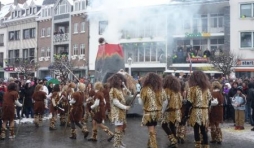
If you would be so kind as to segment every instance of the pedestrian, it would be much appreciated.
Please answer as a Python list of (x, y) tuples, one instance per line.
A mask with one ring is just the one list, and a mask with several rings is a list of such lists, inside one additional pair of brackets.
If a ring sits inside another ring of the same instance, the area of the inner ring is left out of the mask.
[(82, 124), (80, 122), (82, 119), (84, 113), (84, 109), (83, 105), (85, 100), (85, 92), (84, 92), (86, 85), (82, 83), (79, 83), (78, 86), (78, 91), (75, 92), (71, 94), (71, 98), (70, 102), (69, 102), (71, 106), (70, 115), (69, 120), (70, 118), (71, 126), (71, 136), (68, 138), (72, 139), (76, 139), (76, 129), (75, 125), (76, 125), (81, 129), (85, 139), (87, 137), (89, 132), (88, 131), (86, 126), (82, 126)]
[[(190, 76), (189, 81), (189, 87), (187, 95), (187, 107), (185, 115), (185, 118), (189, 117), (189, 124), (194, 128), (195, 148), (199, 148), (204, 147), (202, 148), (207, 148), (209, 147), (208, 140), (207, 130), (209, 123), (208, 111), (209, 107), (209, 103), (212, 97), (211, 98), (210, 87), (210, 83), (206, 75), (201, 71), (194, 71), (192, 75)], [(201, 140), (200, 134), (201, 132), (202, 138)], [(188, 110), (191, 108), (191, 111)], [(189, 114), (190, 111), (190, 116)], [(202, 145), (201, 143), (202, 140)]]
[(148, 73), (145, 77), (143, 81), (143, 86), (140, 93), (140, 99), (139, 103), (143, 106), (143, 116), (141, 125), (143, 126), (147, 126), (148, 128), (149, 138), (147, 147), (153, 148), (157, 148), (158, 147), (156, 137), (156, 133), (155, 126), (157, 126), (157, 122), (161, 121), (162, 115), (162, 107), (163, 101), (166, 101), (166, 95), (164, 90), (163, 90), (161, 77), (158, 75), (154, 73)]
[(172, 76), (173, 75), (169, 75), (165, 77), (163, 81), (163, 87), (165, 91), (167, 98), (166, 96), (166, 100), (163, 104), (162, 112), (163, 114), (162, 123), (162, 127), (165, 132), (167, 135), (170, 142), (170, 148), (176, 148), (178, 140), (176, 138), (176, 131), (181, 120), (182, 115), (181, 114), (182, 102), (181, 87), (180, 83), (177, 78)]
[(111, 112), (111, 117), (112, 121), (115, 126), (114, 140), (113, 147), (116, 148), (123, 148), (127, 146), (122, 142), (123, 136), (124, 131), (125, 133), (126, 123), (126, 111), (130, 109), (130, 106), (126, 106), (126, 101), (124, 97), (123, 90), (123, 83), (126, 83), (126, 79), (125, 78), (122, 74), (116, 73), (117, 74), (113, 74), (109, 79), (108, 77), (108, 82), (110, 85), (110, 89), (111, 87), (109, 94), (110, 98)]
[(243, 90), (242, 86), (238, 86), (237, 88), (237, 92), (233, 98), (232, 99), (232, 105), (234, 106), (235, 112), (235, 130), (244, 130), (245, 115), (245, 111), (246, 97), (242, 92)]
[(212, 84), (212, 88), (211, 92), (212, 96), (212, 100), (211, 102), (215, 101), (217, 103), (211, 103), (211, 106), (209, 115), (211, 131), (211, 139), (210, 143), (214, 143), (221, 144), (222, 140), (222, 133), (221, 129), (219, 125), (221, 123), (223, 123), (223, 106), (224, 98), (221, 92), (221, 88), (222, 88), (221, 84), (217, 81), (214, 81)]
[(32, 97), (34, 101), (34, 123), (36, 127), (39, 127), (39, 125), (42, 121), (43, 116), (45, 108), (45, 106), (46, 102), (45, 104), (47, 97), (46, 99), (46, 94), (43, 90), (43, 85), (39, 84), (38, 84), (35, 89), (34, 93)]
[(29, 117), (29, 113), (31, 115), (30, 117), (33, 118), (34, 118), (33, 103), (32, 96), (34, 91), (34, 87), (31, 85), (31, 81), (29, 80), (27, 80), (25, 85), (25, 89), (24, 91), (25, 95), (24, 106), (25, 114), (26, 118), (30, 118)]
[(106, 101), (104, 97), (103, 90), (103, 84), (100, 82), (96, 82), (94, 86), (95, 92), (94, 98), (95, 100), (92, 106), (91, 107), (92, 113), (93, 111), (92, 132), (92, 137), (87, 141), (97, 141), (97, 127), (100, 127), (103, 131), (109, 135), (108, 142), (109, 142), (113, 139), (114, 135), (109, 129), (108, 127), (104, 125), (105, 117), (105, 113)]
[(3, 122), (2, 125), (1, 138), (3, 141), (6, 137), (6, 133), (5, 133), (7, 129), (6, 126), (7, 122), (9, 122), (9, 132), (10, 130), (9, 138), (15, 138), (14, 127), (14, 119), (15, 109), (15, 105), (22, 107), (22, 104), (18, 101), (19, 95), (17, 89), (17, 85), (13, 82), (8, 85), (8, 91), (4, 93), (3, 99), (2, 112), (3, 110), (2, 117)]
[(223, 90), (224, 102), (223, 111), (224, 115), (223, 113), (223, 118), (224, 120), (229, 119), (230, 115), (231, 117), (230, 113), (230, 109), (231, 103), (230, 103), (231, 101), (228, 95), (229, 91), (231, 87), (232, 86), (228, 83), (225, 83)]
[(231, 86), (232, 86), (230, 90), (229, 91), (228, 95), (229, 99), (229, 102), (227, 103), (231, 104), (229, 106), (231, 120), (232, 118), (235, 124), (235, 111), (233, 106), (232, 105), (232, 99), (235, 95), (237, 92), (238, 82), (234, 81)]

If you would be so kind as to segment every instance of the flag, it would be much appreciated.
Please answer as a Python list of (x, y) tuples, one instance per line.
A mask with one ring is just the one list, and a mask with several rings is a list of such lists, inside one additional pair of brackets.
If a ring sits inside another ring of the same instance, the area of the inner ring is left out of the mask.
[(188, 53), (188, 57), (190, 65), (189, 64), (190, 73), (191, 75), (192, 69), (192, 61), (190, 55), (190, 53)]

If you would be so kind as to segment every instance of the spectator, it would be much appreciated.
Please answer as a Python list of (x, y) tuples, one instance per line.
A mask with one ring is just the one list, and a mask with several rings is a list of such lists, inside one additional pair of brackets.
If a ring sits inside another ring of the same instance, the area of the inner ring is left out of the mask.
[(235, 113), (235, 130), (242, 130), (244, 129), (244, 125), (245, 111), (246, 96), (243, 93), (243, 88), (242, 86), (238, 86), (237, 88), (237, 92), (233, 98), (232, 101), (233, 107), (234, 105)]
[(32, 96), (34, 91), (34, 87), (31, 86), (31, 81), (29, 80), (27, 80), (25, 86), (25, 94), (24, 107), (26, 118), (29, 118), (29, 114), (31, 114), (31, 118), (33, 118), (34, 117), (33, 106)]
[(235, 122), (234, 119), (235, 121), (235, 111), (233, 106), (232, 105), (232, 99), (235, 95), (237, 92), (238, 83), (237, 82), (233, 82), (232, 84), (232, 88), (230, 89), (228, 95), (229, 99), (228, 102), (229, 100), (228, 104), (230, 104), (229, 108), (230, 112), (230, 116), (233, 120), (235, 124)]

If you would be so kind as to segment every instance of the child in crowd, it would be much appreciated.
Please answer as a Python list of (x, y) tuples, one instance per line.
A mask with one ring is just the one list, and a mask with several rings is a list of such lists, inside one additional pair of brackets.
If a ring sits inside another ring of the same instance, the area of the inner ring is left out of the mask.
[(245, 115), (245, 110), (246, 96), (242, 94), (243, 89), (242, 86), (238, 86), (237, 88), (237, 92), (232, 99), (232, 105), (234, 106), (235, 112), (235, 130), (242, 130), (244, 129)]

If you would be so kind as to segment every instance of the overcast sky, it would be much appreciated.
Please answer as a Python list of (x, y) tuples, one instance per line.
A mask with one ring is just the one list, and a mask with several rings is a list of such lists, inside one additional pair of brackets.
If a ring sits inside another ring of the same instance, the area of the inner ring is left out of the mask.
[(2, 5), (3, 4), (6, 4), (13, 3), (14, 0), (1, 0)]

